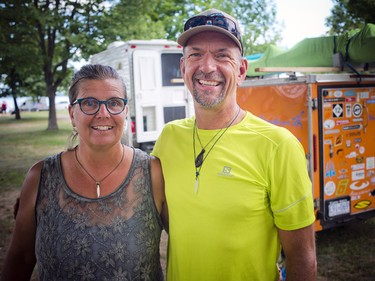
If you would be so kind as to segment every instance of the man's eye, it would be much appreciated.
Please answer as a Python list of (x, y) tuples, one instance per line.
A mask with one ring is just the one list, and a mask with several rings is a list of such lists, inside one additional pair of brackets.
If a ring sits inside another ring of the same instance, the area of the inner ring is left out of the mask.
[(218, 58), (224, 58), (228, 57), (228, 55), (224, 53), (220, 53), (215, 56)]
[(192, 57), (197, 57), (201, 56), (200, 53), (193, 53), (188, 56)]

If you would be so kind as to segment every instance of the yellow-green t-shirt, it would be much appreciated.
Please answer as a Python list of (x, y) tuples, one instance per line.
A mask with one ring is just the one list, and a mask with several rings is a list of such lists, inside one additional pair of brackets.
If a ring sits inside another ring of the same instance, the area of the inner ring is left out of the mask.
[[(280, 243), (277, 232), (277, 227), (284, 230), (292, 230), (305, 227), (313, 223), (315, 219), (314, 215), (311, 183), (307, 172), (305, 155), (302, 147), (298, 140), (286, 129), (270, 124), (247, 112), (246, 117), (239, 123), (230, 127), (215, 144), (223, 129), (206, 148), (205, 158), (198, 177), (198, 189), (195, 193), (196, 171), (193, 144), (194, 118), (179, 120), (167, 124), (156, 143), (152, 154), (161, 160), (165, 183), (165, 189), (169, 211), (169, 235), (167, 281), (237, 281), (246, 280), (273, 281), (278, 279), (279, 275), (276, 263), (280, 253)], [(199, 138), (204, 147), (219, 130), (198, 130)], [(201, 150), (199, 140), (195, 137), (195, 157)]]

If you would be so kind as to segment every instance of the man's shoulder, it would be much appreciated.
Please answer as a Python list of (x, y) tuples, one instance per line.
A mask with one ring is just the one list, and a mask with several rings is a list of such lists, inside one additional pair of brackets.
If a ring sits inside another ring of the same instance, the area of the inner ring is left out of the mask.
[(165, 130), (176, 129), (191, 129), (194, 124), (194, 119), (193, 117), (189, 117), (191, 118), (178, 119), (171, 121), (166, 124), (164, 128)]
[(253, 136), (257, 136), (261, 142), (278, 144), (286, 139), (295, 138), (295, 136), (287, 129), (283, 127), (276, 125), (265, 120), (250, 113), (248, 113), (247, 118), (243, 124), (243, 129), (247, 131), (247, 133)]

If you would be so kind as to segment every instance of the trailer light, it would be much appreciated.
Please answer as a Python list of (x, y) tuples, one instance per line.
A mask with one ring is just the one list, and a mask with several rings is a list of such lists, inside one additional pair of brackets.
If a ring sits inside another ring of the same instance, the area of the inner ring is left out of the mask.
[(136, 132), (136, 126), (135, 121), (131, 121), (131, 130), (132, 134), (135, 134)]
[(130, 48), (132, 49), (134, 49), (138, 46), (134, 45), (131, 45)]
[(170, 48), (170, 46), (169, 45), (165, 45), (164, 48)]

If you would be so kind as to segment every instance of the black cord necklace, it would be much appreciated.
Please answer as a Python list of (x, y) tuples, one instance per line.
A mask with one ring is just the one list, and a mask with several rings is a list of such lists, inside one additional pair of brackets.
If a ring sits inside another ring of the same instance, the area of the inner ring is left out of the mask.
[[(203, 146), (199, 136), (198, 131), (196, 124), (196, 120), (194, 121), (193, 138), (193, 148), (194, 154), (196, 175), (195, 188), (195, 193), (199, 192), (198, 191), (199, 176), (204, 162), (216, 144), (237, 118), (241, 110), (239, 106), (237, 113), (235, 115), (226, 127), (220, 129), (210, 140), (205, 146)], [(200, 144), (202, 148), (201, 152), (196, 157), (195, 139), (195, 135), (196, 135)], [(213, 144), (208, 151), (206, 155), (205, 154), (206, 150), (205, 149), (219, 134), (219, 137), (215, 140)]]
[(104, 177), (100, 180), (96, 180), (85, 168), (81, 163), (78, 158), (77, 153), (77, 147), (79, 146), (76, 146), (74, 150), (76, 161), (77, 161), (79, 165), (91, 179), (95, 181), (96, 185), (96, 190), (98, 199), (100, 196), (100, 185), (102, 181), (103, 181), (113, 173), (119, 166), (122, 162), (124, 158), (125, 150), (123, 144), (122, 146), (122, 155), (121, 159), (113, 169)]

